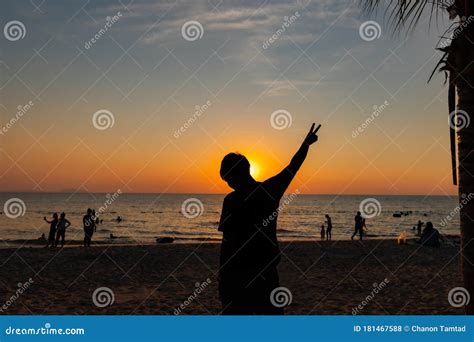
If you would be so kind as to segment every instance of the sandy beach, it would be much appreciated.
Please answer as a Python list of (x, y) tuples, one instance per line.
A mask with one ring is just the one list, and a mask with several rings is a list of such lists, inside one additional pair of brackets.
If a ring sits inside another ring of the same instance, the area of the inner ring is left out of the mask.
[[(1, 298), (6, 301), (1, 314), (146, 314), (173, 315), (180, 306), (179, 314), (215, 315), (220, 313), (220, 304), (217, 288), (217, 269), (220, 244), (214, 243), (196, 244), (171, 244), (135, 246), (96, 246), (87, 250), (79, 247), (45, 249), (37, 247), (5, 248), (0, 250), (2, 265), (0, 269)], [(412, 241), (407, 245), (398, 246), (394, 240), (369, 240), (365, 241), (341, 241), (293, 242), (280, 244), (283, 254), (279, 268), (281, 285), (291, 290), (292, 302), (286, 309), (286, 314), (327, 314), (350, 315), (358, 305), (357, 314), (423, 314), (463, 314), (463, 310), (451, 306), (447, 299), (449, 290), (462, 284), (459, 263), (458, 246), (446, 244), (439, 248), (421, 248)], [(96, 306), (92, 298), (95, 289), (107, 286), (113, 293), (114, 299), (113, 304), (103, 307)], [(32, 283), (16, 298), (11, 297), (31, 278)], [(374, 295), (374, 289), (381, 284), (382, 288)]]

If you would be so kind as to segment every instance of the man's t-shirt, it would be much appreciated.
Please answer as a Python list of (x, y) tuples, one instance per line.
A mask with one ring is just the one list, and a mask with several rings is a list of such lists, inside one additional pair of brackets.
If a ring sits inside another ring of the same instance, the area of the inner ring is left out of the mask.
[(223, 232), (220, 261), (220, 273), (244, 271), (254, 273), (258, 273), (270, 267), (276, 266), (281, 258), (276, 233), (279, 202), (295, 174), (287, 167), (280, 174), (263, 182), (256, 182), (243, 189), (236, 190), (225, 197), (218, 230)]
[(66, 224), (67, 220), (65, 219), (60, 219), (57, 226), (57, 230), (61, 232), (65, 231), (66, 229)]
[(84, 230), (94, 230), (95, 226), (95, 222), (93, 216), (89, 214), (86, 214), (83, 218), (83, 222)]

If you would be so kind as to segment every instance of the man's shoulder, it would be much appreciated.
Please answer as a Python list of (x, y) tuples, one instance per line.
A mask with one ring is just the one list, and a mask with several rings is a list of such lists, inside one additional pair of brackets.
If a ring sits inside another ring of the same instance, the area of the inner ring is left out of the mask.
[(224, 197), (224, 201), (228, 200), (232, 200), (234, 197), (235, 199), (236, 193), (235, 189), (234, 191), (233, 191), (229, 193)]
[(223, 203), (224, 207), (231, 205), (237, 201), (238, 201), (238, 195), (236, 191), (233, 191), (229, 193), (224, 197)]

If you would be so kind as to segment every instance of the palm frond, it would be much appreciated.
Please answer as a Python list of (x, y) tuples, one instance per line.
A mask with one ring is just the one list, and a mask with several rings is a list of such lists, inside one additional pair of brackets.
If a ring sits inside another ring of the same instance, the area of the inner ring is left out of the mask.
[(388, 4), (384, 12), (388, 23), (394, 31), (398, 31), (404, 29), (411, 31), (415, 28), (423, 14), (428, 10), (430, 11), (430, 21), (435, 17), (436, 17), (443, 11), (455, 8), (457, 4), (461, 0), (390, 0), (361, 0), (363, 5), (363, 9), (367, 14), (372, 14), (384, 5)]

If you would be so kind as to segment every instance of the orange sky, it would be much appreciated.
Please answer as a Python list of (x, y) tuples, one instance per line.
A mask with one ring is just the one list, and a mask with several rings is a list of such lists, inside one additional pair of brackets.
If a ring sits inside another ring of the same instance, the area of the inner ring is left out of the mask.
[[(19, 3), (10, 4), (9, 15), (23, 21), (28, 32), (23, 40), (2, 42), (1, 88), (0, 127), (5, 127), (14, 116), (18, 106), (33, 101), (33, 107), (0, 137), (0, 191), (51, 191), (146, 192), (224, 193), (230, 190), (219, 178), (219, 162), (227, 152), (237, 151), (247, 155), (258, 171), (254, 176), (261, 181), (280, 171), (290, 160), (313, 121), (321, 124), (320, 137), (290, 189), (298, 188), (303, 193), (328, 194), (456, 194), (451, 178), (445, 90), (439, 77), (427, 85), (426, 81), (440, 54), (433, 49), (437, 40), (436, 28), (428, 34), (427, 26), (421, 25), (409, 39), (389, 36), (382, 25), (381, 36), (372, 42), (361, 39), (359, 28), (364, 20), (357, 6), (343, 1), (312, 2), (274, 43), (261, 48), (282, 24), (282, 20), (298, 10), (294, 4), (268, 4), (264, 6), (222, 4), (219, 16), (209, 15), (209, 4), (182, 6), (143, 1), (134, 5), (91, 47), (84, 47), (103, 25), (104, 19), (121, 9), (107, 2), (90, 4), (70, 21), (65, 22), (78, 11), (57, 1), (46, 14), (37, 13)], [(183, 38), (181, 28), (187, 19), (199, 20), (203, 28), (203, 36), (194, 42)], [(111, 112), (115, 123), (103, 131), (93, 125), (94, 113), (102, 109)], [(271, 114), (280, 110), (288, 111), (292, 124), (281, 130), (272, 127)], [(353, 133), (371, 116), (373, 120), (356, 137)], [(208, 102), (208, 108), (196, 117), (195, 110)], [(374, 107), (389, 104), (373, 118)], [(153, 25), (159, 13), (168, 13), (157, 25)], [(176, 132), (190, 120), (190, 124), (177, 137)]]

